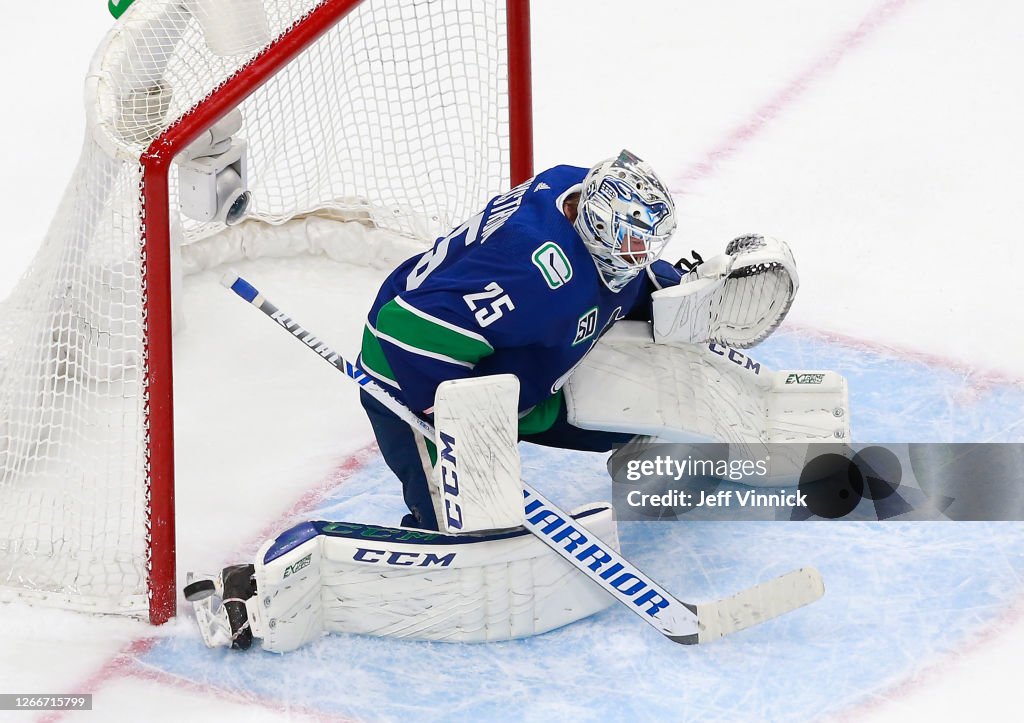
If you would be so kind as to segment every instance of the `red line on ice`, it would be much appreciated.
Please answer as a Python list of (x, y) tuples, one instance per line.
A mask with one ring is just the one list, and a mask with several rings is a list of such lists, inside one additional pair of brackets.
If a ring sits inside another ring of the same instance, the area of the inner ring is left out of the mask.
[(733, 156), (789, 106), (802, 97), (814, 82), (833, 68), (850, 52), (855, 49), (906, 5), (911, 0), (885, 0), (870, 11), (855, 29), (839, 38), (825, 53), (809, 65), (784, 87), (758, 108), (742, 123), (734, 128), (700, 160), (692, 165), (675, 179), (671, 190), (677, 194), (685, 193), (687, 183), (713, 175), (719, 164)]
[[(838, 64), (844, 56), (862, 44), (864, 40), (908, 4), (910, 0), (886, 0), (871, 10), (857, 27), (834, 43), (827, 53), (806, 68), (769, 100), (755, 110), (747, 120), (734, 128), (702, 158), (676, 177), (671, 190), (677, 194), (685, 193), (689, 183), (714, 175), (720, 164), (734, 156), (787, 108), (803, 96), (812, 84)], [(924, 688), (934, 674), (950, 667), (968, 653), (976, 652), (990, 643), (1011, 625), (1024, 621), (1024, 601), (1019, 601), (989, 625), (969, 643), (942, 655), (935, 663), (908, 680), (900, 681), (883, 690), (873, 692), (870, 699), (832, 716), (833, 720), (849, 720), (858, 718), (883, 706), (887, 700), (897, 697), (905, 697)], [(976, 389), (987, 389), (997, 385), (1024, 385), (1024, 378), (997, 371), (978, 368), (952, 358), (797, 325), (787, 324), (784, 329), (803, 335), (813, 336), (849, 347), (883, 354), (959, 373)]]
[(346, 480), (379, 454), (376, 442), (367, 445), (353, 453), (347, 458), (319, 483), (305, 492), (291, 507), (261, 529), (253, 539), (241, 545), (224, 563), (228, 564), (239, 559), (252, 559), (264, 541), (275, 537), (297, 518), (315, 508)]
[[(911, 0), (887, 0), (874, 8), (853, 31), (841, 37), (829, 50), (800, 73), (769, 100), (757, 109), (748, 120), (736, 127), (717, 145), (677, 178), (672, 191), (679, 193), (685, 191), (685, 183), (711, 176), (720, 163), (733, 156), (755, 137), (788, 106), (803, 96), (813, 82), (838, 64), (840, 60), (886, 22)], [(125, 646), (75, 689), (94, 692), (104, 684), (118, 677), (135, 677), (175, 687), (271, 708), (282, 712), (297, 711), (271, 699), (246, 696), (174, 676), (139, 665), (137, 659), (150, 650), (160, 638), (140, 638)], [(341, 483), (365, 464), (376, 452), (376, 445), (368, 445), (347, 458), (330, 476), (308, 491), (285, 512), (261, 530), (254, 540), (240, 547), (232, 559), (251, 557), (260, 543), (280, 531), (282, 526), (305, 511), (313, 508)], [(801, 329), (801, 333), (809, 333), (837, 340), (849, 346), (874, 349), (889, 348), (852, 338)], [(926, 363), (962, 369), (964, 365), (937, 357), (929, 357), (932, 361)], [(313, 711), (301, 710), (300, 714), (326, 721), (344, 720)], [(56, 712), (40, 720), (52, 723), (63, 718), (62, 712)], [(911, 358), (924, 359), (925, 355), (907, 352)], [(983, 372), (975, 379), (989, 379), (987, 373)], [(1010, 383), (1024, 383), (1024, 380), (1012, 379)]]
[(863, 700), (855, 703), (850, 707), (826, 717), (822, 720), (852, 721), (861, 719), (868, 715), (881, 712), (890, 701), (899, 698), (904, 699), (927, 688), (936, 676), (964, 662), (965, 657), (977, 654), (990, 645), (1010, 628), (1021, 624), (1024, 620), (1024, 599), (1019, 599), (1016, 603), (1005, 609), (998, 618), (987, 623), (981, 630), (974, 633), (963, 643), (938, 654), (923, 670), (915, 671), (909, 678), (895, 682), (890, 685), (866, 694)]
[(326, 723), (353, 723), (353, 719), (333, 715), (299, 705), (286, 703), (276, 698), (227, 689), (170, 674), (162, 670), (142, 665), (135, 660), (123, 669), (124, 676), (156, 683), (176, 689), (205, 695), (218, 699), (243, 704), (253, 705), (285, 714), (301, 716)]
[[(243, 695), (211, 685), (185, 680), (169, 674), (158, 673), (153, 669), (140, 665), (138, 660), (160, 641), (160, 636), (138, 638), (123, 647), (73, 689), (95, 694), (103, 685), (118, 678), (135, 677), (169, 685), (181, 689), (193, 689), (216, 697), (273, 708), (284, 713), (299, 711), (302, 715), (325, 721), (343, 721), (348, 720), (275, 702), (271, 699)], [(377, 445), (372, 443), (355, 451), (346, 458), (325, 478), (304, 493), (281, 515), (262, 529), (253, 539), (241, 546), (229, 559), (237, 560), (246, 555), (250, 560), (264, 540), (279, 533), (283, 526), (322, 502), (329, 494), (377, 455)], [(40, 719), (40, 723), (54, 723), (64, 719), (66, 711), (54, 711)]]
[[(160, 638), (150, 637), (137, 639), (126, 645), (105, 662), (83, 681), (72, 689), (78, 691), (94, 694), (102, 685), (108, 681), (125, 675), (129, 667), (133, 665), (137, 657), (143, 655), (151, 649)], [(53, 723), (63, 719), (69, 709), (50, 712), (38, 719), (38, 723)], [(93, 703), (93, 712), (97, 710), (95, 697)]]
[(801, 337), (808, 337), (820, 339), (830, 343), (876, 354), (890, 356), (904, 362), (910, 362), (945, 370), (958, 374), (975, 390), (982, 391), (1001, 385), (1016, 386), (1024, 386), (1024, 377), (997, 370), (984, 368), (950, 356), (926, 352), (911, 348), (873, 340), (869, 340), (796, 323), (787, 322), (780, 329), (780, 333), (792, 333)]

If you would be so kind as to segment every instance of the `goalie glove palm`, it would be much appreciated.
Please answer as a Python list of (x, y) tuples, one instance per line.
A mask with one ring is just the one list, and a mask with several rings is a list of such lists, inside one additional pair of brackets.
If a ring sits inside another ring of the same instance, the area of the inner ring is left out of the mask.
[(790, 309), (799, 285), (795, 261), (787, 243), (773, 238), (757, 235), (745, 235), (731, 241), (723, 254), (704, 261), (700, 259), (676, 286), (652, 293), (654, 341), (660, 343), (703, 343), (712, 341), (738, 348), (748, 348), (767, 338), (780, 324)]

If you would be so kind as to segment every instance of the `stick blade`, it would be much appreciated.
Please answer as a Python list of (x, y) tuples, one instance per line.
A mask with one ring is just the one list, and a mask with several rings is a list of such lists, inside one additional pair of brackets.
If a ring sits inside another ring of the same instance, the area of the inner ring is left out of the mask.
[(752, 587), (718, 601), (697, 606), (699, 632), (697, 642), (705, 643), (753, 626), (787, 613), (818, 600), (824, 593), (824, 582), (819, 572), (811, 567), (805, 567)]

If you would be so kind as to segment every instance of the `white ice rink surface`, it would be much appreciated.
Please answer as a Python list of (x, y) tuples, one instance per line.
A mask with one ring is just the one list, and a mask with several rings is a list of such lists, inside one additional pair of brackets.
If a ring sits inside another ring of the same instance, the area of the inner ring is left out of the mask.
[[(850, 377), (855, 438), (883, 441), (1024, 441), (1024, 349), (1020, 290), (1024, 107), (1018, 77), (1024, 62), (1024, 8), (1005, 1), (861, 0), (689, 3), (643, 0), (628, 3), (533, 0), (537, 168), (564, 162), (587, 166), (627, 145), (670, 178), (682, 223), (667, 256), (718, 251), (735, 235), (756, 230), (788, 239), (800, 264), (801, 293), (782, 334), (765, 346), (765, 361), (775, 368), (825, 362)], [(702, 601), (808, 561), (820, 566), (826, 579), (827, 597), (802, 613), (704, 649), (676, 649), (618, 610), (533, 641), (476, 649), (336, 638), (282, 659), (256, 650), (242, 656), (203, 650), (187, 614), (165, 627), (15, 606), (0, 606), (0, 693), (96, 693), (95, 720), (476, 719), (500, 718), (677, 719), (1017, 720), (1017, 671), (1024, 660), (1024, 524), (928, 523), (624, 524), (624, 552), (680, 596)], [(396, 486), (366, 449), (372, 438), (352, 389), (274, 332), (258, 314), (225, 295), (209, 272), (188, 280), (190, 326), (176, 341), (179, 572), (236, 562), (293, 518), (315, 511), (357, 521), (395, 525), (400, 509)], [(5, 113), (0, 114), (0, 206), (6, 234), (0, 246), (0, 297), (4, 297), (36, 250), (77, 159), (84, 125), (80, 87), (91, 53), (112, 21), (101, 0), (17, 4), (4, 10)], [(351, 350), (382, 272), (298, 261), (252, 263), (245, 272), (297, 319), (342, 350)], [(566, 506), (609, 494), (599, 458), (565, 476), (559, 457), (529, 452), (525, 465), (535, 484)], [(207, 406), (232, 409), (235, 417), (210, 420)]]

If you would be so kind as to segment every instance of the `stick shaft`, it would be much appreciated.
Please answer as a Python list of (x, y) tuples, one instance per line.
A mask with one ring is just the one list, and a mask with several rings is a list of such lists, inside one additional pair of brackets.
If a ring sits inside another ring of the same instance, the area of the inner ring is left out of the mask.
[(436, 434), (432, 425), (418, 417), (405, 405), (395, 398), (369, 376), (283, 312), (265, 297), (245, 279), (232, 272), (222, 279), (221, 283), (258, 309), (336, 369), (358, 384), (369, 394), (431, 441), (435, 442)]
[[(642, 619), (674, 642), (692, 644), (723, 635), (776, 616), (820, 597), (821, 592), (800, 590), (784, 599), (774, 600), (772, 593), (794, 574), (756, 586), (729, 599), (699, 607), (680, 601), (652, 580), (609, 545), (584, 528), (577, 527), (572, 517), (524, 482), (525, 527), (563, 558)], [(429, 440), (436, 443), (434, 428), (359, 369), (280, 310), (244, 279), (232, 272), (222, 278), (222, 283), (258, 309), (336, 369), (345, 375)], [(702, 617), (721, 618), (740, 603), (753, 608), (741, 624), (719, 624), (712, 636), (699, 635), (698, 610)], [(760, 605), (753, 605), (755, 596)]]

